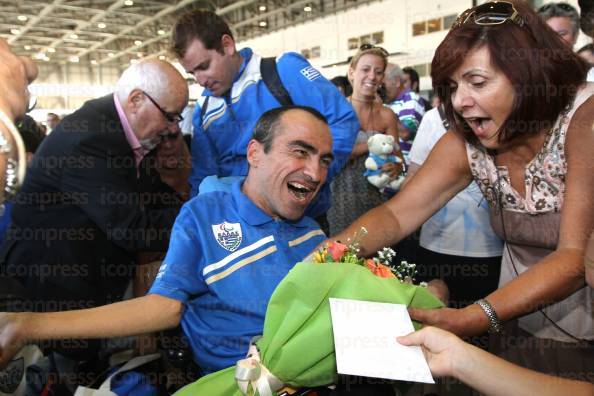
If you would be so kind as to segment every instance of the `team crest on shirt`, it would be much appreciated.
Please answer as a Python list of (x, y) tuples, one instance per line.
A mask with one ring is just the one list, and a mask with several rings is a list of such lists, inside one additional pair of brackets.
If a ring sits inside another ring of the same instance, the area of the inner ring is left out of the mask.
[(216, 240), (220, 246), (229, 251), (233, 252), (238, 248), (242, 241), (242, 232), (241, 227), (239, 223), (232, 223), (225, 222), (216, 225), (212, 225), (213, 232)]

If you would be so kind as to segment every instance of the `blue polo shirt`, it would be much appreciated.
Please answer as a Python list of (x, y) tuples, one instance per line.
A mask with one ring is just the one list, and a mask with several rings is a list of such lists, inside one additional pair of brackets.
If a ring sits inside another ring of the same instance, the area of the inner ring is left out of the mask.
[(206, 373), (222, 369), (235, 364), (237, 360), (244, 358), (251, 338), (262, 333), (265, 314), (268, 302), (275, 288), (293, 266), (307, 256), (326, 237), (312, 219), (305, 217), (296, 222), (274, 220), (254, 204), (240, 189), (240, 183), (235, 183), (230, 192), (213, 192), (199, 195), (184, 205), (174, 225), (168, 252), (150, 292), (181, 301), (186, 304), (181, 323), (193, 350), (195, 360)]

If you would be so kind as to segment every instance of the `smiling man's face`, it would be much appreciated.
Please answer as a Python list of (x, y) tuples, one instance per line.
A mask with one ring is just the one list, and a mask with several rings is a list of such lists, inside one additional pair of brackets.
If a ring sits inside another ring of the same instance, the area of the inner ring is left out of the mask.
[(263, 144), (252, 139), (248, 147), (248, 160), (250, 164), (249, 176), (245, 183), (251, 183), (244, 190), (252, 201), (271, 217), (289, 220), (297, 220), (301, 218), (305, 210), (315, 197), (319, 190), (326, 180), (328, 169), (333, 158), (332, 153), (332, 140), (329, 128), (325, 123), (306, 111), (295, 109), (286, 112), (281, 116), (280, 123), (276, 128), (271, 146), (266, 153)]

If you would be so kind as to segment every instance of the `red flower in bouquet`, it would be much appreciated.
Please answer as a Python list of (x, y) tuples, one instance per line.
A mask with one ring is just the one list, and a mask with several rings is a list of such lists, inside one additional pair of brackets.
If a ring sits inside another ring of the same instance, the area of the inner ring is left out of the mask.
[(333, 260), (337, 262), (339, 262), (344, 255), (347, 250), (349, 249), (348, 246), (339, 242), (330, 242), (332, 243), (328, 243), (327, 249), (328, 251), (331, 255)]
[(368, 259), (365, 261), (365, 265), (373, 274), (382, 278), (395, 278), (396, 276), (392, 271), (390, 267), (387, 266), (380, 263), (376, 263), (373, 259)]
[(359, 249), (359, 240), (367, 234), (367, 230), (363, 228), (355, 234), (353, 240), (349, 239), (346, 244), (337, 241), (327, 242), (324, 247), (313, 254), (314, 262), (319, 263), (333, 262), (340, 263), (348, 263), (362, 265), (369, 269), (374, 275), (384, 278), (397, 278), (402, 282), (412, 284), (416, 273), (415, 264), (410, 264), (405, 261), (396, 266), (390, 264), (397, 254), (390, 248), (384, 248), (377, 252), (378, 256), (372, 259), (364, 259), (357, 256)]

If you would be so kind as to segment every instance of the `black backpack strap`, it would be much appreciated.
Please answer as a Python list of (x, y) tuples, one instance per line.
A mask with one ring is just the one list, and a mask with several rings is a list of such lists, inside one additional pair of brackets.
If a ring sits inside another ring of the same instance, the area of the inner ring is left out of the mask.
[(202, 125), (204, 116), (207, 110), (210, 96), (206, 96), (204, 101), (201, 107), (200, 112), (199, 124)]
[(446, 130), (449, 130), (450, 128), (450, 124), (445, 114), (445, 110), (443, 104), (441, 104), (438, 106), (438, 110), (442, 123), (442, 124)]
[(276, 65), (276, 61), (275, 57), (261, 58), (260, 70), (263, 81), (270, 92), (282, 106), (289, 106), (294, 104), (288, 92), (280, 79)]

